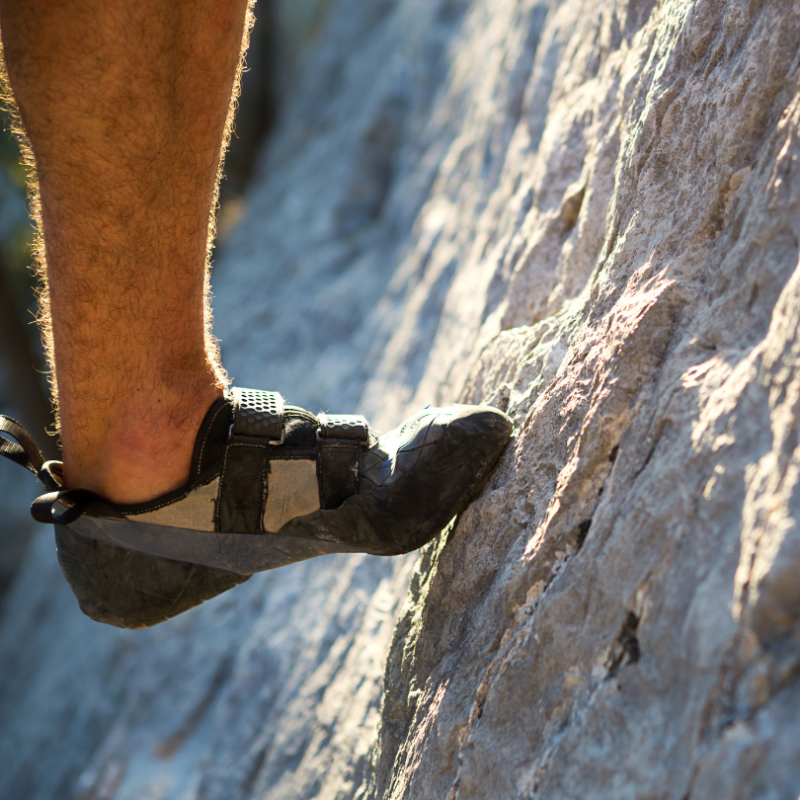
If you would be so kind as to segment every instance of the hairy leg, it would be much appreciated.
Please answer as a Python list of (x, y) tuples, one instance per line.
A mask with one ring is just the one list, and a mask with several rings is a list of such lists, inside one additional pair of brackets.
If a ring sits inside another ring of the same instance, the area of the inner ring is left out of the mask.
[(225, 379), (207, 329), (207, 250), (222, 147), (247, 28), (248, 0), (0, 0), (0, 27), (10, 87), (35, 160), (39, 191), (34, 203), (44, 243), (43, 280), (46, 286), (43, 313), (58, 399), (66, 485), (90, 489), (118, 502), (142, 502), (181, 485), (187, 477), (194, 439), (205, 412), (222, 391)]

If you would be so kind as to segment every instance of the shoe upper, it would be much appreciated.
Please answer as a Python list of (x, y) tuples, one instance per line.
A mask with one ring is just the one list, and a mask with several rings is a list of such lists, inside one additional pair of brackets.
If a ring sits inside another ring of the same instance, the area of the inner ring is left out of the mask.
[[(425, 544), (465, 507), (492, 471), (513, 430), (509, 418), (494, 408), (465, 406), (426, 409), (384, 436), (376, 437), (362, 417), (315, 415), (284, 403), (276, 394), (236, 389), (211, 407), (197, 436), (187, 485), (145, 504), (116, 505), (85, 493), (60, 492), (57, 507), (66, 507), (71, 521), (75, 515), (134, 531), (123, 547), (114, 539), (91, 538), (82, 522), (55, 525), (59, 563), (85, 614), (96, 620), (121, 627), (146, 627), (168, 619), (250, 578), (249, 573), (330, 552), (365, 552), (383, 556), (408, 552)], [(170, 547), (186, 540), (191, 544), (213, 535), (212, 557), (195, 558), (192, 553), (171, 557)], [(237, 549), (244, 542), (249, 549), (274, 550), (266, 560), (237, 562), (223, 558), (225, 546)], [(157, 531), (149, 546), (136, 531)], [(70, 509), (69, 494), (81, 495), (81, 503)]]
[(383, 436), (360, 457), (359, 491), (334, 510), (324, 509), (286, 523), (280, 532), (289, 535), (306, 535), (312, 530), (315, 537), (327, 541), (344, 543), (373, 554), (395, 555), (419, 548), (441, 531), (453, 517), (464, 509), (491, 473), (510, 438), (513, 428), (508, 416), (494, 408), (474, 406), (452, 406), (447, 408), (430, 408), (409, 419), (400, 427)]

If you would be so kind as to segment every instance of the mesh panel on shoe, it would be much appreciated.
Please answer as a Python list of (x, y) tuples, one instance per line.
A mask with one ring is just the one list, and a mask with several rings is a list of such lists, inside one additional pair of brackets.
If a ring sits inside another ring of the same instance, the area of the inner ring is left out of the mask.
[(230, 393), (234, 399), (235, 405), (234, 433), (238, 435), (265, 437), (277, 440), (282, 436), (284, 406), (282, 396), (277, 393), (258, 390), (233, 388)]

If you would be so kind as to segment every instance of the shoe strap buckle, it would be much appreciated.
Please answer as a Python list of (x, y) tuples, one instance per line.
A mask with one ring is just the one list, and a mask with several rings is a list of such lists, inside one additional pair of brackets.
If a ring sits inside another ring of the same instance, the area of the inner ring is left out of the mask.
[(347, 415), (341, 414), (329, 415), (324, 412), (318, 415), (319, 425), (317, 432), (318, 439), (329, 440), (333, 439), (342, 440), (358, 441), (365, 445), (369, 443), (369, 425), (365, 417), (361, 415)]
[(228, 396), (233, 404), (234, 410), (233, 422), (230, 429), (230, 436), (264, 439), (271, 445), (281, 445), (285, 442), (284, 419), (284, 401), (280, 393), (258, 390), (235, 388), (228, 389)]

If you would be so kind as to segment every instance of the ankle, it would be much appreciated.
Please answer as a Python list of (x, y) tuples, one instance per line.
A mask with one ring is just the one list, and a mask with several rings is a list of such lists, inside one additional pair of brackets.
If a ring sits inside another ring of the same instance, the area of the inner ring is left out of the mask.
[(178, 392), (160, 391), (156, 397), (153, 393), (138, 392), (116, 405), (102, 426), (70, 425), (66, 419), (62, 423), (62, 437), (64, 441), (64, 477), (66, 486), (91, 490), (113, 502), (123, 504), (145, 502), (180, 487), (188, 480), (196, 435), (209, 408), (222, 394), (222, 388), (206, 381), (189, 393), (182, 387)]

